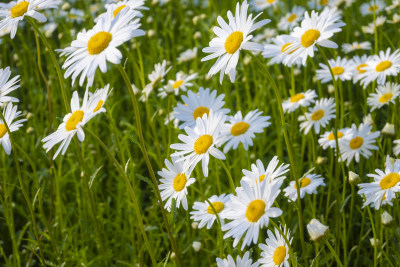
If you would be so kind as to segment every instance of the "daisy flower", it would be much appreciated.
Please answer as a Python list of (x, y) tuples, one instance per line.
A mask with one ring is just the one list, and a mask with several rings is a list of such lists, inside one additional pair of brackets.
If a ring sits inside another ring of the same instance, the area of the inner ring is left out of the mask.
[(248, 150), (248, 147), (253, 145), (253, 138), (255, 138), (255, 133), (262, 133), (266, 127), (267, 127), (271, 124), (268, 120), (272, 117), (268, 116), (260, 116), (264, 112), (260, 112), (256, 109), (247, 113), (243, 118), (241, 111), (238, 111), (234, 116), (230, 117), (229, 122), (223, 125), (221, 130), (221, 134), (223, 137), (223, 142), (227, 144), (224, 145), (224, 153), (227, 153), (231, 148), (236, 149), (241, 142), (245, 150)]
[(58, 51), (62, 52), (61, 55), (68, 55), (63, 67), (66, 71), (64, 75), (65, 78), (72, 77), (72, 85), (80, 74), (79, 85), (82, 86), (86, 77), (88, 80), (88, 86), (92, 85), (97, 67), (104, 73), (107, 71), (107, 61), (116, 64), (120, 63), (122, 56), (121, 52), (116, 48), (134, 37), (144, 35), (144, 31), (138, 29), (141, 24), (139, 24), (139, 19), (135, 19), (139, 13), (130, 9), (122, 9), (115, 18), (111, 9), (107, 11), (107, 16), (97, 22), (93, 29), (86, 31), (85, 30), (79, 33), (76, 40), (71, 43), (71, 47)]
[(10, 67), (6, 67), (5, 69), (0, 69), (0, 105), (7, 104), (5, 103), (12, 102), (19, 102), (19, 100), (18, 99), (14, 97), (8, 96), (9, 93), (19, 88), (21, 86), (18, 84), (20, 80), (19, 79), (20, 76), (18, 75), (9, 80), (11, 74)]
[(302, 20), (305, 12), (305, 8), (298, 6), (294, 6), (291, 11), (287, 13), (284, 17), (282, 17), (278, 24), (278, 28), (282, 31), (285, 31), (290, 30), (294, 27), (297, 26), (298, 22)]
[(301, 57), (302, 64), (305, 65), (308, 56), (313, 57), (315, 48), (317, 44), (324, 47), (333, 48), (338, 48), (337, 44), (327, 39), (331, 38), (336, 33), (341, 31), (341, 27), (346, 24), (340, 21), (341, 17), (335, 9), (330, 9), (326, 8), (319, 14), (318, 12), (312, 11), (310, 16), (308, 12), (305, 13), (301, 26), (294, 28), (291, 36), (297, 39), (286, 52), (288, 55), (284, 63), (287, 64), (291, 64)]
[(400, 93), (400, 85), (393, 83), (387, 82), (389, 83), (387, 83), (383, 85), (379, 85), (376, 91), (376, 93), (371, 93), (368, 98), (367, 101), (368, 105), (372, 107), (371, 111), (382, 108), (385, 105), (389, 105), (390, 103), (394, 104), (395, 103), (395, 99), (399, 97)]
[(187, 87), (193, 87), (193, 83), (189, 82), (197, 78), (197, 73), (191, 74), (192, 75), (187, 75), (182, 72), (178, 72), (176, 75), (176, 79), (174, 80), (169, 80), (167, 85), (163, 88), (161, 88), (160, 87), (158, 96), (162, 97), (160, 98), (165, 98), (168, 94), (172, 94), (179, 95), (180, 90), (183, 91), (187, 91)]
[(216, 259), (217, 263), (217, 267), (258, 267), (260, 263), (256, 262), (253, 263), (251, 258), (250, 257), (250, 253), (248, 252), (246, 252), (242, 258), (238, 255), (235, 262), (231, 255), (227, 255), (229, 256), (225, 259), (218, 258)]
[(106, 110), (103, 106), (112, 90), (109, 89), (110, 85), (108, 83), (104, 88), (100, 89), (98, 89), (93, 93), (89, 93), (88, 108), (90, 110), (94, 113), (92, 114), (95, 115), (99, 113), (106, 112)]
[(376, 80), (378, 84), (384, 84), (387, 76), (395, 76), (399, 73), (400, 67), (400, 50), (397, 50), (392, 53), (390, 47), (385, 52), (380, 50), (379, 55), (374, 55), (368, 65), (364, 68), (365, 72), (360, 75), (361, 83), (365, 89), (368, 85), (372, 82)]
[(98, 21), (107, 17), (107, 13), (110, 9), (112, 12), (114, 17), (116, 17), (119, 12), (123, 9), (127, 7), (128, 9), (137, 10), (138, 12), (137, 16), (142, 18), (143, 14), (138, 10), (146, 10), (150, 9), (144, 6), (145, 0), (122, 0), (124, 1), (119, 1), (115, 3), (105, 4), (105, 7), (107, 11), (101, 14), (96, 18), (95, 18), (94, 22), (97, 23)]
[(192, 91), (188, 91), (188, 96), (181, 96), (184, 104), (178, 103), (174, 110), (176, 113), (176, 117), (179, 121), (183, 122), (180, 126), (181, 129), (188, 127), (195, 127), (197, 118), (202, 118), (205, 113), (207, 116), (212, 109), (215, 114), (218, 113), (227, 114), (231, 111), (223, 107), (225, 103), (223, 100), (225, 95), (223, 94), (217, 96), (217, 91), (215, 90), (211, 91), (207, 88), (200, 87), (197, 95)]
[(300, 127), (301, 130), (304, 130), (304, 133), (307, 134), (313, 126), (316, 133), (319, 134), (321, 127), (325, 127), (329, 122), (332, 119), (336, 117), (335, 112), (335, 107), (336, 105), (333, 98), (323, 98), (316, 101), (315, 106), (311, 108), (309, 108), (309, 112), (307, 112), (303, 115), (299, 116), (298, 119), (301, 122)]
[(188, 208), (186, 196), (187, 194), (187, 187), (194, 183), (197, 180), (194, 178), (190, 178), (191, 172), (184, 169), (183, 162), (178, 162), (178, 158), (172, 157), (172, 162), (166, 159), (165, 164), (167, 168), (163, 168), (162, 171), (158, 171), (158, 175), (162, 177), (158, 186), (159, 187), (161, 196), (163, 201), (168, 200), (165, 204), (165, 209), (171, 211), (172, 199), (176, 199), (176, 205), (177, 209), (182, 205), (185, 210), (189, 209)]
[[(335, 131), (333, 130), (331, 131), (326, 132), (319, 138), (318, 142), (323, 149), (325, 150), (329, 147), (330, 148), (336, 148), (336, 142), (334, 133)], [(338, 132), (337, 137), (339, 145), (346, 139), (350, 137), (348, 136), (352, 136), (349, 133), (350, 128), (345, 128), (338, 130)]]
[(373, 204), (373, 205), (377, 211), (380, 208), (383, 200), (390, 202), (396, 197), (396, 193), (400, 192), (400, 162), (396, 161), (392, 163), (389, 156), (387, 156), (386, 161), (386, 167), (384, 171), (377, 169), (375, 170), (376, 174), (368, 174), (367, 176), (372, 178), (375, 180), (370, 183), (363, 183), (359, 184), (360, 189), (358, 193), (365, 196), (365, 201), (363, 207)]
[(371, 0), (370, 2), (364, 3), (361, 6), (361, 13), (363, 16), (372, 15), (375, 11), (375, 14), (379, 14), (378, 13), (383, 10), (383, 8), (387, 5), (381, 0)]
[(210, 154), (217, 159), (225, 160), (225, 155), (220, 150), (215, 147), (220, 141), (221, 138), (220, 129), (226, 118), (225, 114), (219, 113), (215, 113), (211, 110), (209, 114), (204, 114), (202, 118), (198, 117), (196, 120), (196, 125), (193, 129), (189, 127), (185, 127), (185, 131), (187, 135), (180, 134), (178, 137), (183, 143), (172, 144), (170, 149), (180, 150), (171, 155), (176, 156), (186, 155), (177, 161), (184, 161), (184, 170), (189, 169), (190, 173), (194, 168), (198, 162), (202, 161), (202, 168), (204, 176), (208, 178), (208, 166)]
[(317, 95), (314, 90), (309, 89), (305, 92), (302, 92), (297, 94), (290, 97), (282, 103), (282, 105), (284, 112), (290, 113), (296, 110), (300, 107), (306, 107), (315, 102), (315, 97), (316, 99)]
[(169, 71), (173, 67), (171, 66), (167, 68), (167, 62), (168, 61), (164, 60), (160, 63), (155, 64), (154, 69), (148, 76), (150, 83), (146, 85), (144, 89), (143, 90), (143, 94), (140, 99), (141, 101), (145, 101), (147, 100), (149, 95), (156, 86), (160, 83), (164, 81), (164, 78)]
[(277, 35), (277, 31), (275, 29), (271, 28), (266, 28), (262, 31), (263, 32), (258, 34), (253, 37), (253, 41), (259, 43), (267, 43), (271, 42), (271, 38), (272, 38)]
[(26, 121), (26, 119), (20, 119), (16, 121), (13, 121), (21, 116), (21, 111), (17, 111), (17, 106), (13, 106), (11, 102), (7, 104), (7, 105), (3, 111), (3, 115), (5, 120), (5, 123), (0, 117), (0, 143), (3, 147), (7, 155), (10, 155), (12, 148), (8, 130), (7, 132), (7, 130), (6, 124), (8, 127), (10, 132), (14, 132), (17, 131), (21, 126), (22, 128), (22, 123)]
[[(337, 57), (336, 60), (330, 59), (328, 62), (331, 68), (333, 74), (335, 78), (335, 80), (339, 80), (343, 81), (350, 80), (352, 79), (353, 67), (353, 62), (344, 58)], [(328, 66), (324, 64), (321, 63), (319, 64), (322, 69), (316, 70), (316, 75), (317, 79), (321, 80), (322, 83), (326, 83), (332, 81), (332, 76), (331, 74)]]
[(45, 16), (42, 13), (36, 12), (45, 9), (56, 8), (61, 1), (55, 0), (19, 0), (17, 1), (11, 1), (10, 3), (2, 5), (0, 8), (0, 18), (3, 18), (0, 22), (0, 30), (6, 28), (10, 28), (10, 35), (12, 39), (14, 38), (18, 27), (18, 23), (23, 20), (26, 16), (31, 17), (41, 22), (46, 22), (47, 20)]
[(80, 105), (79, 101), (79, 97), (77, 91), (74, 91), (71, 100), (71, 113), (67, 114), (63, 119), (63, 123), (59, 125), (58, 129), (53, 133), (46, 137), (41, 140), (44, 142), (43, 148), (48, 152), (57, 144), (61, 142), (61, 143), (53, 157), (55, 160), (60, 152), (64, 155), (73, 137), (77, 134), (79, 141), (83, 142), (85, 137), (83, 126), (94, 116), (99, 113), (94, 111), (94, 104), (89, 106), (88, 95), (88, 89), (86, 89), (82, 105)]
[(371, 48), (371, 43), (367, 41), (365, 42), (358, 43), (360, 42), (346, 43), (342, 44), (342, 48), (343, 52), (348, 53), (353, 52), (359, 50), (370, 50)]
[(270, 22), (270, 20), (265, 19), (255, 23), (256, 18), (261, 15), (261, 13), (253, 18), (251, 13), (248, 17), (247, 14), (248, 5), (246, 0), (241, 5), (237, 2), (235, 18), (229, 10), (227, 14), (229, 21), (228, 25), (223, 18), (219, 16), (218, 21), (220, 27), (214, 27), (213, 31), (218, 37), (214, 38), (209, 44), (209, 46), (203, 49), (203, 53), (210, 53), (212, 54), (205, 57), (200, 61), (205, 61), (218, 58), (216, 62), (210, 70), (208, 75), (212, 76), (220, 71), (220, 83), (222, 83), (224, 74), (229, 74), (232, 84), (235, 80), (236, 72), (236, 66), (238, 62), (240, 50), (261, 51), (263, 47), (259, 44), (250, 41), (253, 36), (249, 34)]
[[(262, 54), (264, 58), (271, 58), (271, 59), (268, 64), (279, 64), (283, 62), (287, 55), (285, 52), (289, 49), (293, 42), (294, 38), (288, 35), (280, 35), (275, 38), (272, 39), (272, 43), (269, 43), (265, 44)], [(296, 64), (300, 64), (302, 63), (298, 60), (293, 63)], [(293, 53), (294, 52), (290, 52), (289, 54)]]
[[(317, 194), (317, 187), (321, 186), (325, 186), (324, 179), (321, 175), (313, 174), (308, 174), (307, 176), (300, 179), (299, 178), (300, 192), (300, 198), (304, 198), (305, 194)], [(289, 186), (284, 189), (285, 195), (285, 196), (289, 198), (293, 201), (297, 200), (297, 189), (295, 181), (291, 181), (289, 185)]]
[(253, 186), (254, 183), (260, 183), (266, 181), (270, 183), (274, 182), (282, 184), (283, 180), (286, 178), (285, 173), (289, 172), (289, 164), (282, 164), (278, 166), (279, 161), (277, 156), (274, 156), (265, 170), (264, 166), (262, 161), (258, 159), (255, 164), (251, 164), (251, 171), (243, 169), (242, 172), (244, 176), (242, 179), (248, 183), (249, 185)]
[(280, 0), (252, 0), (250, 4), (256, 11), (261, 11), (268, 8), (271, 8), (277, 5), (279, 1)]
[(374, 145), (376, 140), (374, 140), (380, 136), (380, 131), (372, 132), (371, 133), (372, 127), (370, 124), (361, 123), (358, 128), (354, 123), (350, 130), (351, 137), (345, 140), (340, 144), (341, 160), (346, 161), (348, 166), (354, 157), (357, 163), (359, 162), (361, 154), (364, 158), (369, 158), (372, 154), (371, 150), (377, 150), (378, 146)]
[(307, 225), (307, 229), (309, 234), (312, 241), (318, 241), (326, 237), (329, 232), (329, 226), (327, 226), (323, 225), (320, 221), (316, 219), (312, 219)]
[(396, 139), (398, 140), (394, 140), (393, 143), (395, 144), (393, 148), (393, 152), (396, 157), (400, 155), (400, 139)]
[[(265, 242), (267, 244), (259, 244), (259, 248), (262, 249), (261, 258), (257, 261), (261, 264), (260, 267), (273, 267), (277, 266), (277, 267), (281, 266), (288, 267), (290, 266), (288, 261), (289, 257), (289, 248), (284, 237), (280, 233), (275, 227), (275, 234), (270, 230), (267, 231), (268, 237)], [(293, 237), (290, 237), (290, 231), (285, 229), (281, 231), (287, 234), (285, 234), (287, 241), (292, 242)]]
[[(206, 224), (209, 230), (217, 219), (217, 214), (218, 214), (221, 224), (224, 224), (224, 219), (223, 221), (225, 210), (226, 205), (229, 200), (231, 195), (222, 194), (221, 196), (214, 195), (207, 200), (213, 204), (214, 210), (207, 201), (203, 202), (195, 202), (193, 206), (193, 211), (189, 213), (192, 215), (190, 218), (199, 223), (198, 228), (203, 228)], [(217, 213), (215, 214), (214, 209)]]
[(273, 183), (255, 183), (253, 187), (243, 180), (242, 179), (241, 184), (242, 187), (236, 188), (236, 196), (231, 196), (231, 200), (227, 204), (226, 218), (232, 221), (222, 226), (222, 230), (227, 232), (224, 236), (225, 239), (232, 236), (234, 238), (233, 247), (236, 247), (240, 240), (243, 238), (241, 249), (243, 249), (247, 245), (248, 247), (252, 243), (257, 244), (260, 230), (261, 229), (268, 226), (270, 218), (274, 218), (279, 216), (283, 213), (281, 209), (273, 207), (272, 206), (276, 198), (280, 194), (279, 184)]
[(308, 3), (308, 7), (311, 9), (321, 10), (327, 7), (335, 6), (335, 2), (338, 0), (309, 0)]
[(177, 59), (178, 63), (181, 63), (189, 61), (196, 58), (197, 56), (198, 48), (196, 47), (192, 49), (188, 49), (181, 53)]
[(372, 58), (371, 56), (364, 55), (360, 57), (358, 56), (354, 56), (352, 59), (354, 63), (353, 68), (353, 80), (355, 83), (359, 81), (363, 76), (363, 74), (367, 72), (366, 67), (368, 67)]

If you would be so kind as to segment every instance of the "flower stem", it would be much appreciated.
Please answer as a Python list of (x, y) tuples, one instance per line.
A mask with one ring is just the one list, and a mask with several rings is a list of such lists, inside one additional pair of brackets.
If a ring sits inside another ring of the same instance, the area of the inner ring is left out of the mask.
[(141, 150), (143, 154), (144, 159), (152, 180), (158, 201), (159, 206), (161, 210), (163, 218), (170, 240), (172, 248), (175, 253), (178, 265), (182, 266), (180, 255), (178, 249), (175, 239), (173, 235), (171, 227), (169, 223), (158, 186), (157, 180), (153, 169), (149, 159), (144, 140), (138, 104), (131, 84), (129, 80), (128, 76), (125, 70), (121, 65), (116, 65), (119, 71), (124, 80), (129, 92), (133, 106), (136, 119), (137, 131), (139, 139)]
[(232, 193), (235, 193), (236, 186), (235, 188), (234, 182), (229, 170), (223, 160), (220, 160), (220, 162), (223, 167), (225, 171), (228, 176), (230, 185), (231, 187)]
[(325, 243), (331, 252), (336, 261), (338, 266), (341, 267), (343, 267), (343, 265), (340, 260), (336, 252), (331, 245), (327, 239), (325, 239)]

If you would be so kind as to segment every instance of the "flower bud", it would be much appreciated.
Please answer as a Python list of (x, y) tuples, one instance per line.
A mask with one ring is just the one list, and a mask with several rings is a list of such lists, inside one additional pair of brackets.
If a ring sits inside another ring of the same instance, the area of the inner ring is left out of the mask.
[(393, 124), (388, 123), (387, 122), (382, 130), (381, 129), (382, 134), (388, 135), (390, 136), (394, 136), (395, 134), (395, 129)]
[(194, 241), (192, 245), (192, 246), (195, 251), (196, 252), (200, 251), (201, 247), (202, 246), (200, 242), (196, 241)]
[(350, 184), (355, 185), (359, 183), (361, 179), (360, 178), (358, 174), (351, 171), (350, 170), (348, 176), (349, 182)]
[(386, 226), (392, 223), (393, 219), (393, 217), (386, 211), (385, 211), (381, 214), (381, 218), (382, 224)]
[(329, 227), (324, 225), (316, 219), (312, 219), (308, 225), (307, 224), (307, 229), (309, 233), (310, 237), (312, 241), (318, 241), (325, 237), (328, 233), (329, 231)]

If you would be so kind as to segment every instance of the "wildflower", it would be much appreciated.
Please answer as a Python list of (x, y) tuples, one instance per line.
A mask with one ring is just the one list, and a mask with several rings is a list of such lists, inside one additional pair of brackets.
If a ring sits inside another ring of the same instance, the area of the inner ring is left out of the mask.
[(315, 102), (315, 97), (316, 99), (317, 95), (314, 90), (309, 89), (305, 92), (301, 92), (294, 95), (290, 97), (282, 103), (283, 110), (286, 112), (290, 113), (296, 110), (300, 107), (306, 107)]
[(300, 127), (302, 131), (303, 129), (306, 135), (310, 130), (313, 127), (317, 135), (320, 131), (320, 127), (324, 127), (328, 124), (330, 120), (336, 117), (335, 112), (335, 101), (331, 98), (322, 98), (324, 99), (317, 100), (314, 107), (309, 108), (309, 112), (307, 112), (303, 115), (299, 116), (298, 119), (301, 122)]
[[(275, 227), (275, 234), (270, 230), (267, 231), (268, 237), (265, 242), (267, 244), (259, 244), (259, 248), (262, 249), (261, 257), (258, 261), (261, 263), (260, 267), (280, 266), (289, 267), (289, 261), (288, 263), (289, 255), (289, 248), (287, 243), (285, 239)], [(287, 240), (290, 242), (292, 241), (293, 237), (290, 237), (290, 231), (285, 228), (281, 230), (285, 235)]]
[(360, 42), (346, 43), (342, 44), (342, 48), (343, 52), (348, 53), (353, 52), (359, 50), (370, 50), (371, 48), (371, 43), (367, 41), (365, 42), (358, 43)]
[(150, 83), (146, 85), (144, 89), (143, 90), (143, 94), (140, 99), (141, 101), (145, 101), (147, 100), (149, 95), (157, 85), (164, 81), (164, 78), (168, 72), (169, 72), (172, 67), (167, 68), (167, 62), (168, 61), (164, 60), (160, 63), (155, 64), (154, 69), (148, 76)]
[(10, 102), (9, 102), (3, 111), (3, 116), (5, 120), (4, 122), (0, 117), (0, 143), (3, 147), (7, 155), (10, 155), (12, 148), (9, 133), (6, 126), (7, 125), (10, 132), (14, 132), (18, 130), (21, 126), (22, 128), (22, 123), (26, 121), (26, 119), (20, 119), (16, 121), (13, 121), (21, 116), (21, 111), (17, 111), (17, 106), (12, 106), (14, 105)]
[[(318, 142), (323, 149), (325, 150), (329, 147), (332, 148), (336, 148), (336, 146), (335, 131), (333, 130), (331, 131), (325, 132), (318, 140)], [(349, 137), (349, 128), (344, 128), (337, 131), (337, 137), (339, 145), (347, 138)]]
[(180, 91), (187, 91), (187, 88), (193, 86), (193, 83), (191, 83), (192, 80), (197, 78), (197, 73), (191, 74), (192, 75), (187, 75), (182, 72), (178, 72), (176, 75), (176, 79), (174, 80), (169, 80), (167, 85), (163, 88), (161, 88), (160, 87), (158, 96), (162, 97), (160, 98), (164, 98), (169, 94), (173, 94), (178, 95)]
[(384, 211), (381, 215), (381, 220), (382, 224), (386, 226), (391, 224), (393, 221), (393, 217), (386, 211)]
[(361, 180), (358, 174), (351, 171), (349, 171), (348, 180), (349, 178), (349, 183), (353, 185), (354, 185), (358, 184)]
[(203, 53), (211, 53), (211, 55), (205, 57), (200, 61), (205, 61), (218, 58), (216, 62), (210, 70), (208, 74), (212, 76), (220, 71), (220, 83), (222, 84), (224, 74), (229, 74), (232, 84), (235, 80), (236, 72), (236, 67), (239, 57), (240, 50), (258, 51), (262, 51), (262, 45), (250, 41), (252, 37), (251, 33), (257, 29), (265, 25), (271, 21), (266, 19), (254, 23), (255, 21), (261, 13), (253, 18), (251, 15), (247, 17), (247, 13), (248, 5), (246, 0), (241, 5), (237, 2), (235, 18), (229, 10), (228, 13), (229, 25), (220, 17), (218, 17), (218, 22), (221, 27), (214, 27), (214, 32), (218, 37), (214, 38), (209, 44), (209, 46), (203, 49)]
[(19, 100), (18, 99), (14, 97), (8, 96), (9, 93), (19, 88), (21, 86), (18, 84), (20, 80), (19, 79), (20, 76), (18, 75), (9, 80), (11, 74), (10, 67), (6, 67), (5, 69), (0, 69), (0, 105), (3, 105), (9, 102), (19, 102)]
[(100, 20), (107, 17), (107, 14), (110, 9), (114, 17), (116, 17), (119, 12), (123, 9), (129, 9), (138, 11), (137, 16), (137, 17), (141, 17), (143, 16), (141, 12), (138, 10), (146, 10), (150, 9), (144, 6), (145, 0), (122, 0), (124, 1), (119, 1), (115, 3), (106, 4), (105, 7), (107, 11), (99, 15), (99, 16), (93, 21), (97, 23)]
[(318, 241), (325, 237), (329, 232), (329, 227), (324, 225), (319, 221), (316, 219), (312, 219), (308, 225), (307, 224), (307, 229), (309, 233), (310, 237), (312, 241)]
[[(328, 60), (328, 62), (331, 68), (333, 74), (335, 78), (335, 80), (340, 80), (344, 81), (353, 79), (352, 78), (352, 74), (353, 62), (344, 58), (337, 57), (336, 60)], [(321, 63), (319, 64), (322, 69), (320, 69), (316, 71), (317, 77), (322, 83), (326, 83), (332, 81), (332, 76), (331, 74), (328, 66), (324, 64)]]
[[(294, 39), (291, 36), (287, 35), (280, 35), (272, 39), (272, 43), (269, 43), (265, 44), (262, 54), (264, 58), (271, 58), (271, 59), (268, 64), (282, 63), (285, 59), (287, 55), (286, 50), (290, 48)], [(301, 64), (300, 60), (296, 60), (293, 64)]]
[(278, 24), (278, 28), (283, 31), (290, 30), (294, 27), (297, 26), (298, 22), (302, 20), (305, 12), (305, 9), (302, 7), (298, 6), (294, 6), (291, 11), (286, 14), (286, 15), (282, 17)]
[(354, 61), (353, 70), (353, 80), (354, 82), (358, 82), (363, 76), (363, 73), (367, 72), (366, 67), (368, 67), (372, 58), (372, 57), (365, 55), (361, 56), (363, 57), (355, 56), (353, 58), (353, 63)]
[(237, 256), (236, 260), (236, 264), (235, 261), (230, 254), (226, 259), (217, 258), (216, 260), (217, 262), (217, 267), (258, 267), (260, 263), (256, 262), (252, 263), (252, 259), (250, 259), (250, 253), (248, 252), (246, 252), (242, 258), (239, 256)]
[(382, 134), (388, 135), (390, 136), (394, 136), (395, 134), (395, 128), (394, 124), (388, 123), (387, 122), (382, 130), (381, 129)]
[(279, 0), (252, 0), (251, 3), (252, 7), (257, 11), (261, 11), (266, 9), (269, 8), (275, 7), (279, 2)]
[(214, 195), (208, 199), (213, 205), (214, 209), (209, 205), (207, 201), (203, 202), (195, 202), (193, 206), (193, 211), (189, 212), (192, 216), (190, 218), (199, 223), (197, 228), (202, 228), (207, 225), (207, 230), (211, 228), (218, 216), (220, 220), (221, 224), (225, 224), (223, 219), (226, 212), (226, 205), (229, 200), (231, 195), (222, 194), (221, 196)]
[(161, 195), (163, 201), (167, 200), (165, 207), (170, 212), (172, 203), (172, 199), (176, 199), (176, 207), (179, 208), (181, 204), (186, 211), (188, 208), (186, 196), (187, 194), (187, 187), (194, 183), (196, 180), (195, 178), (191, 178), (191, 172), (183, 168), (183, 162), (178, 162), (179, 157), (172, 157), (172, 162), (166, 159), (165, 164), (167, 168), (163, 168), (162, 171), (158, 171), (158, 175), (162, 177), (160, 180), (161, 185), (158, 185)]
[[(324, 179), (321, 175), (313, 174), (309, 174), (304, 177), (300, 179), (299, 180), (298, 182), (300, 186), (300, 198), (304, 198), (305, 194), (316, 194), (317, 192), (317, 187), (321, 186), (325, 186)], [(289, 186), (284, 189), (285, 195), (287, 197), (294, 201), (297, 199), (297, 187), (295, 181), (291, 181), (289, 185)]]
[(395, 103), (395, 99), (399, 97), (400, 93), (400, 85), (393, 83), (387, 82), (389, 83), (387, 83), (383, 85), (379, 85), (376, 91), (376, 93), (371, 93), (368, 98), (367, 101), (368, 105), (372, 107), (371, 111), (381, 108), (385, 105), (389, 105), (390, 103), (394, 104)]
[(196, 58), (198, 49), (196, 47), (192, 49), (188, 49), (181, 53), (178, 58), (178, 63), (181, 63), (189, 61), (195, 58)]
[(231, 148), (236, 149), (241, 142), (245, 150), (248, 150), (248, 147), (253, 145), (253, 138), (255, 137), (255, 133), (262, 133), (266, 127), (268, 127), (271, 123), (269, 122), (270, 116), (261, 116), (262, 112), (260, 112), (256, 109), (248, 113), (243, 118), (241, 111), (238, 111), (234, 116), (230, 117), (229, 121), (222, 126), (221, 130), (221, 134), (223, 137), (223, 142), (227, 144), (224, 145), (224, 153), (227, 153)]
[(196, 241), (195, 240), (192, 244), (192, 246), (195, 252), (199, 252), (202, 246), (202, 244), (200, 242)]
[(381, 10), (382, 12), (383, 8), (387, 5), (381, 0), (371, 0), (370, 2), (364, 3), (361, 6), (361, 13), (363, 16), (370, 15), (372, 15), (375, 11), (375, 14), (378, 14)]

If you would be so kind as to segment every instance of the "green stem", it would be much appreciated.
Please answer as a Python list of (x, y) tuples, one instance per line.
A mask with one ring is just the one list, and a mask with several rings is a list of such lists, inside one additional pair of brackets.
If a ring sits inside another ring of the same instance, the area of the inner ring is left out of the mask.
[(163, 218), (170, 240), (172, 248), (175, 253), (178, 265), (182, 267), (182, 264), (180, 256), (177, 245), (170, 226), (162, 200), (157, 181), (155, 174), (149, 159), (144, 140), (141, 122), (139, 109), (137, 101), (131, 84), (125, 70), (121, 65), (116, 65), (119, 71), (124, 80), (129, 92), (133, 106), (136, 119), (137, 131), (141, 148), (150, 176), (152, 180), (158, 201), (159, 206), (161, 210)]
[(226, 173), (228, 177), (231, 189), (234, 194), (236, 189), (236, 188), (234, 184), (234, 182), (229, 170), (223, 160), (220, 160), (220, 162)]
[(377, 245), (376, 231), (373, 218), (372, 215), (369, 205), (367, 207), (367, 211), (369, 215), (371, 221), (371, 225), (373, 233), (374, 243), (374, 267), (378, 266), (377, 265), (377, 249), (378, 243)]
[(325, 239), (325, 243), (331, 252), (336, 261), (338, 266), (341, 267), (343, 267), (343, 265), (340, 260), (337, 254), (336, 253), (336, 252), (331, 245), (327, 239)]

